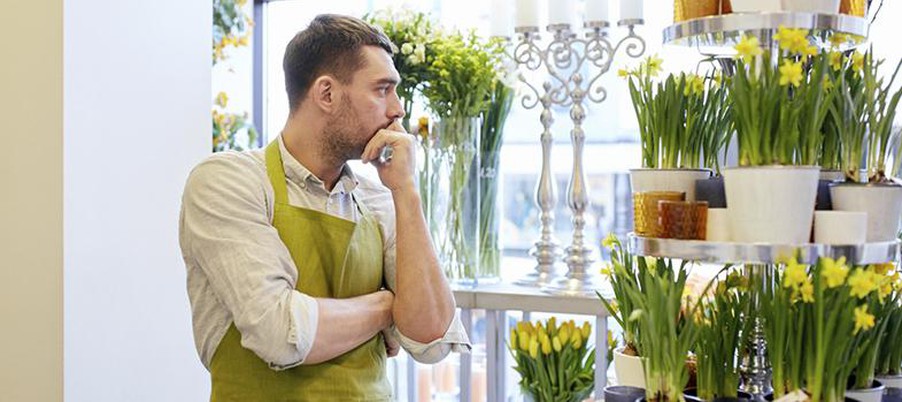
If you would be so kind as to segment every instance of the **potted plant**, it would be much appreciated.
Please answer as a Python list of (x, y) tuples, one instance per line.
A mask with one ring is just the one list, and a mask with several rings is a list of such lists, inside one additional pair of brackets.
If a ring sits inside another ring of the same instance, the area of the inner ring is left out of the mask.
[[(877, 355), (876, 370), (876, 379), (882, 382), (885, 386), (889, 387), (902, 388), (902, 306), (898, 301), (890, 310), (887, 315), (887, 321), (885, 333), (880, 347), (880, 351)], [(902, 281), (897, 271), (892, 274), (892, 281), (893, 291), (897, 300), (902, 290)]]
[(899, 293), (895, 291), (898, 275), (888, 275), (893, 269), (893, 263), (868, 266), (860, 275), (867, 275), (876, 286), (876, 290), (867, 295), (864, 301), (868, 311), (873, 313), (874, 319), (874, 327), (870, 331), (862, 332), (857, 335), (857, 345), (859, 358), (855, 367), (846, 395), (862, 402), (881, 402), (885, 387), (876, 377), (878, 358), (884, 342), (893, 342), (887, 337), (889, 326), (892, 322), (893, 311), (898, 308), (899, 300)]
[(725, 280), (718, 283), (712, 296), (704, 301), (697, 318), (698, 330), (698, 338), (693, 349), (696, 355), (698, 372), (697, 377), (696, 397), (706, 401), (739, 399), (739, 351), (743, 343), (744, 328), (746, 321), (743, 316), (747, 313), (750, 303), (750, 297), (748, 291), (748, 279), (735, 270), (727, 276)]
[[(781, 28), (776, 36), (781, 49), (776, 59), (763, 52), (756, 37), (745, 36), (736, 47), (738, 59), (736, 73), (729, 82), (739, 155), (739, 166), (725, 169), (724, 174), (731, 233), (734, 241), (794, 244), (807, 243), (810, 236), (820, 167), (802, 165), (808, 161), (802, 159), (807, 144), (801, 141), (818, 132), (827, 113), (827, 93), (822, 85), (827, 66), (825, 57), (816, 57), (817, 51), (810, 45), (807, 31)], [(806, 74), (805, 62), (810, 60), (810, 68)]]
[(615, 350), (613, 354), (613, 362), (619, 385), (645, 388), (644, 369), (639, 354), (638, 322), (629, 320), (635, 308), (633, 303), (629, 296), (630, 289), (637, 289), (639, 285), (635, 266), (641, 258), (636, 258), (625, 249), (617, 237), (612, 232), (602, 242), (603, 247), (609, 250), (611, 261), (610, 265), (602, 269), (602, 273), (610, 282), (613, 292), (611, 300), (598, 293), (599, 298), (611, 317), (615, 320), (622, 329), (623, 346)]
[[(863, 54), (853, 54), (846, 66), (847, 72), (841, 76), (839, 94), (844, 100), (831, 108), (831, 118), (842, 121), (843, 160), (846, 182), (831, 185), (831, 199), (835, 210), (867, 212), (868, 216), (867, 242), (891, 241), (896, 238), (899, 228), (899, 217), (902, 212), (902, 187), (890, 179), (894, 172), (887, 168), (887, 160), (891, 158), (898, 160), (899, 149), (892, 149), (891, 142), (893, 131), (892, 125), (902, 93), (902, 89), (893, 92), (892, 87), (902, 62), (897, 65), (888, 83), (878, 76), (878, 68), (882, 62), (873, 60), (873, 51)], [(867, 148), (866, 160), (867, 184), (860, 183), (858, 179), (865, 144)]]
[(774, 271), (772, 280), (761, 281), (762, 306), (768, 350), (768, 358), (772, 369), (775, 400), (791, 392), (804, 391), (811, 401), (842, 401), (846, 393), (847, 381), (864, 353), (862, 346), (875, 324), (875, 318), (867, 303), (868, 297), (879, 289), (879, 281), (869, 268), (847, 266), (844, 259), (821, 258), (811, 267), (799, 264), (793, 259), (787, 261), (784, 268)]
[(719, 121), (714, 121), (721, 109), (705, 101), (723, 101), (712, 92), (707, 91), (704, 78), (684, 74), (667, 76), (662, 82), (653, 82), (654, 78), (660, 73), (662, 61), (656, 56), (649, 56), (636, 69), (620, 71), (620, 75), (627, 78), (634, 110), (639, 124), (643, 169), (630, 169), (631, 186), (633, 193), (652, 191), (674, 191), (686, 193), (686, 201), (695, 201), (695, 180), (709, 178), (711, 170), (701, 168), (703, 150), (710, 154), (715, 154), (717, 150), (710, 148), (713, 144), (704, 140), (709, 136), (705, 128), (717, 129)]
[(516, 328), (511, 330), (511, 338), (508, 346), (515, 362), (514, 369), (521, 375), (520, 385), (525, 394), (538, 402), (580, 402), (589, 396), (594, 387), (594, 351), (587, 343), (592, 329), (588, 322), (579, 327), (571, 320), (558, 326), (554, 316), (543, 325), (540, 321), (535, 326), (530, 322), (519, 322)]

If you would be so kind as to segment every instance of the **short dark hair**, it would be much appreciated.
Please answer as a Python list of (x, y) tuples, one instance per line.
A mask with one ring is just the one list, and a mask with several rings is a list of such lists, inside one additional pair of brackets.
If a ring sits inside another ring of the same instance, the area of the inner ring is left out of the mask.
[(391, 55), (393, 54), (391, 41), (382, 30), (354, 17), (330, 14), (317, 15), (307, 28), (297, 33), (287, 46), (283, 61), (286, 88), (291, 114), (301, 104), (315, 79), (324, 74), (332, 75), (342, 83), (350, 82), (355, 72), (362, 68), (365, 61), (360, 50), (365, 46), (379, 46)]

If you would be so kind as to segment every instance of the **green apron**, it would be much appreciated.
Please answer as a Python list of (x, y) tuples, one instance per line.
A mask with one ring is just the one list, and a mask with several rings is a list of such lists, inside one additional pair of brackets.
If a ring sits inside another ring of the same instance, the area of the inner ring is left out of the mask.
[[(355, 223), (323, 213), (289, 205), (284, 170), (278, 142), (274, 141), (266, 148), (266, 167), (275, 195), (273, 224), (290, 253), (298, 271), (297, 290), (312, 297), (323, 298), (349, 298), (376, 292), (383, 287), (383, 258), (381, 234), (376, 221), (361, 203), (357, 203), (362, 217)], [(211, 402), (234, 401), (248, 402), (283, 401), (386, 401), (391, 399), (391, 388), (386, 376), (386, 351), (381, 333), (351, 351), (329, 361), (314, 365), (304, 365), (281, 371), (274, 371), (253, 352), (241, 346), (238, 329), (232, 324), (216, 350), (210, 366), (212, 385)]]

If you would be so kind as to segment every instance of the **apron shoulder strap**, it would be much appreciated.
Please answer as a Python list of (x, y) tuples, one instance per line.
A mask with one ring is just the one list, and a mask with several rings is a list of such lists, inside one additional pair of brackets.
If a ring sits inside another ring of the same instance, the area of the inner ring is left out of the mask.
[(288, 202), (286, 179), (283, 164), (278, 138), (269, 144), (266, 149), (265, 157), (267, 173), (274, 191), (275, 201), (277, 203), (287, 204)]

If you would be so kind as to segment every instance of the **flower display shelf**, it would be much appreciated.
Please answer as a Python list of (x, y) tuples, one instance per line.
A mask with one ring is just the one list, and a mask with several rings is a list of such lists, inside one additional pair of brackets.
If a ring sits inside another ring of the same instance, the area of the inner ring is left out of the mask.
[(859, 265), (888, 262), (896, 260), (900, 252), (900, 241), (879, 242), (850, 245), (805, 244), (795, 245), (752, 243), (718, 242), (641, 237), (631, 233), (628, 237), (627, 247), (633, 254), (654, 257), (665, 257), (712, 263), (775, 264), (794, 254), (802, 264), (814, 264), (820, 256), (835, 258), (845, 257), (849, 264)]
[(823, 48), (829, 46), (828, 37), (834, 33), (849, 34), (852, 40), (845, 47), (853, 47), (862, 39), (867, 37), (869, 25), (867, 19), (843, 14), (826, 14), (791, 12), (773, 12), (769, 13), (738, 13), (704, 17), (683, 21), (663, 29), (663, 43), (695, 47), (705, 54), (732, 54), (734, 45), (746, 34), (758, 37), (763, 44), (775, 43), (772, 39), (779, 27), (814, 30), (813, 34), (820, 42)]

